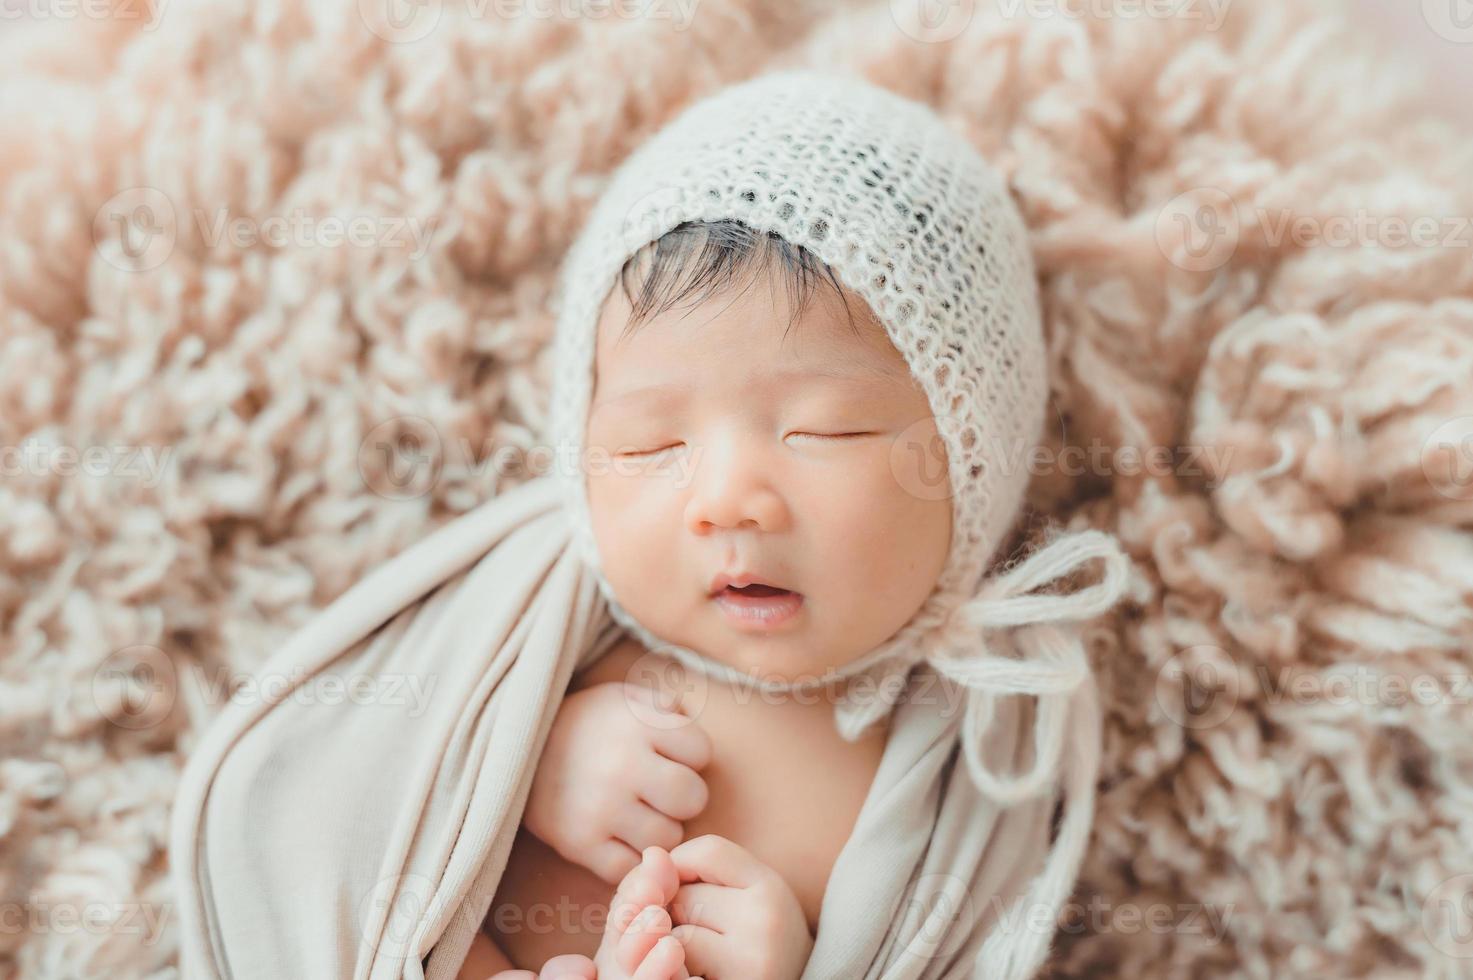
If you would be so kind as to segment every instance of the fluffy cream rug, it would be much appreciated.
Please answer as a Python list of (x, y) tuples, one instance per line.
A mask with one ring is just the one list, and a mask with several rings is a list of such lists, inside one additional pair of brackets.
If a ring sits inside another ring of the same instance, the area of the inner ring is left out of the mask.
[(1038, 514), (1115, 530), (1137, 560), (1140, 604), (1099, 630), (1095, 646), (1109, 714), (1097, 834), (1053, 967), (1059, 976), (1467, 974), (1473, 963), (1465, 903), (1473, 889), (1473, 609), (1473, 383), (1473, 139), (1429, 118), (1418, 78), (1313, 0), (947, 4), (795, 5), (789, 0), (660, 0), (645, 22), (621, 16), (636, 4), (428, 1), (384, 12), (375, 1), (170, 3), (155, 18), (140, 0), (125, 0), (109, 18), (87, 3), (41, 5), (36, 26), (8, 24), (0, 53), (0, 453), (0, 977), (167, 976), (176, 946), (163, 842), (175, 778), (199, 731), (275, 645), (370, 566), (537, 468), (547, 392), (548, 295), (556, 263), (613, 164), (691, 98), (780, 63), (843, 65), (935, 106), (1006, 171), (1033, 231), (1047, 305), (1057, 417), (1033, 487)]

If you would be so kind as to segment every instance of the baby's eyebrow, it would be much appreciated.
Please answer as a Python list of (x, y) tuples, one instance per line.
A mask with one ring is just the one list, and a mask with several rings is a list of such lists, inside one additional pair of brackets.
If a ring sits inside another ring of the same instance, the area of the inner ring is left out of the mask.
[[(875, 366), (855, 364), (850, 369), (831, 366), (816, 366), (759, 373), (755, 386), (771, 385), (776, 382), (822, 378), (869, 391), (891, 389), (904, 384), (904, 378)], [(600, 398), (591, 406), (590, 413), (613, 403), (656, 394), (680, 395), (693, 391), (697, 386), (690, 382), (672, 382), (655, 383), (616, 391)]]
[(637, 397), (666, 392), (673, 394), (686, 393), (693, 389), (694, 385), (688, 383), (672, 382), (663, 382), (617, 391), (596, 400), (592, 406), (590, 412), (596, 411), (600, 408), (615, 403), (633, 399)]

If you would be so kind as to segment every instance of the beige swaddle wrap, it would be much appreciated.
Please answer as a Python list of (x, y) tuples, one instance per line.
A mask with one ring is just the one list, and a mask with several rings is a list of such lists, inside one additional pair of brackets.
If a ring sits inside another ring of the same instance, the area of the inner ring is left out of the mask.
[[(1111, 537), (1092, 530), (1057, 536), (1014, 567), (982, 577), (1016, 512), (1029, 475), (1007, 440), (1037, 438), (1045, 392), (1042, 344), (1025, 235), (1002, 187), (974, 152), (919, 106), (855, 80), (812, 73), (779, 73), (726, 90), (690, 108), (624, 164), (569, 255), (561, 288), (554, 444), (581, 450), (591, 368), (591, 322), (624, 257), (684, 220), (735, 217), (811, 248), (874, 308), (928, 394), (945, 446), (955, 514), (949, 560), (931, 597), (897, 636), (836, 675), (871, 682), (875, 696), (835, 704), (836, 726), (851, 739), (883, 716), (892, 719), (880, 767), (824, 892), (815, 946), (801, 980), (936, 980), (973, 976), (1026, 978), (1042, 963), (1088, 838), (1099, 758), (1100, 708), (1077, 625), (1108, 610), (1123, 592), (1129, 563)], [(169, 844), (178, 891), (185, 980), (452, 978), (498, 887), (544, 743), (571, 677), (626, 633), (723, 683), (753, 683), (753, 679), (651, 635), (620, 606), (601, 570), (575, 465), (501, 494), (387, 561), (316, 616), (260, 668), (266, 701), (230, 704), (193, 752), (181, 782)], [(362, 678), (418, 680), (421, 700), (294, 697), (305, 685)], [(1061, 594), (1058, 584), (1098, 559), (1102, 573), (1093, 585)]]

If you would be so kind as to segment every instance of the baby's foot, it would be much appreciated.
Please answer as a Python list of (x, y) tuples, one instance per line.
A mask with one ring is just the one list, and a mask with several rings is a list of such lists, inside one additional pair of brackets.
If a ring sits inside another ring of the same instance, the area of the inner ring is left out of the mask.
[(680, 887), (679, 874), (667, 850), (652, 845), (644, 850), (641, 863), (629, 872), (620, 883), (613, 899), (602, 943), (595, 957), (599, 980), (686, 980), (684, 947), (671, 933), (673, 926), (667, 907)]

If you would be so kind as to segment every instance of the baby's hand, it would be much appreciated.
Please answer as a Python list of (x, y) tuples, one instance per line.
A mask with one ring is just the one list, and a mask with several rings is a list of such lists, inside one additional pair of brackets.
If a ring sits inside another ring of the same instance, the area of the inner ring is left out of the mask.
[(683, 821), (696, 817), (706, 806), (709, 791), (699, 772), (711, 758), (711, 740), (693, 719), (660, 704), (651, 689), (634, 683), (612, 682), (594, 685), (567, 696), (558, 711), (536, 771), (523, 821), (527, 829), (568, 861), (588, 869), (610, 884), (616, 884), (638, 864), (645, 847), (674, 848), (684, 837)]
[(672, 932), (686, 950), (686, 968), (707, 978), (753, 980), (795, 980), (801, 975), (812, 952), (813, 941), (800, 902), (781, 875), (729, 839), (709, 834), (688, 840), (670, 851), (682, 883), (670, 908), (676, 925)]
[(683, 946), (672, 934), (672, 920), (665, 906), (673, 899), (679, 886), (679, 878), (669, 853), (653, 845), (642, 853), (640, 863), (622, 879), (612, 900), (603, 938), (595, 959), (598, 980), (689, 980)]

